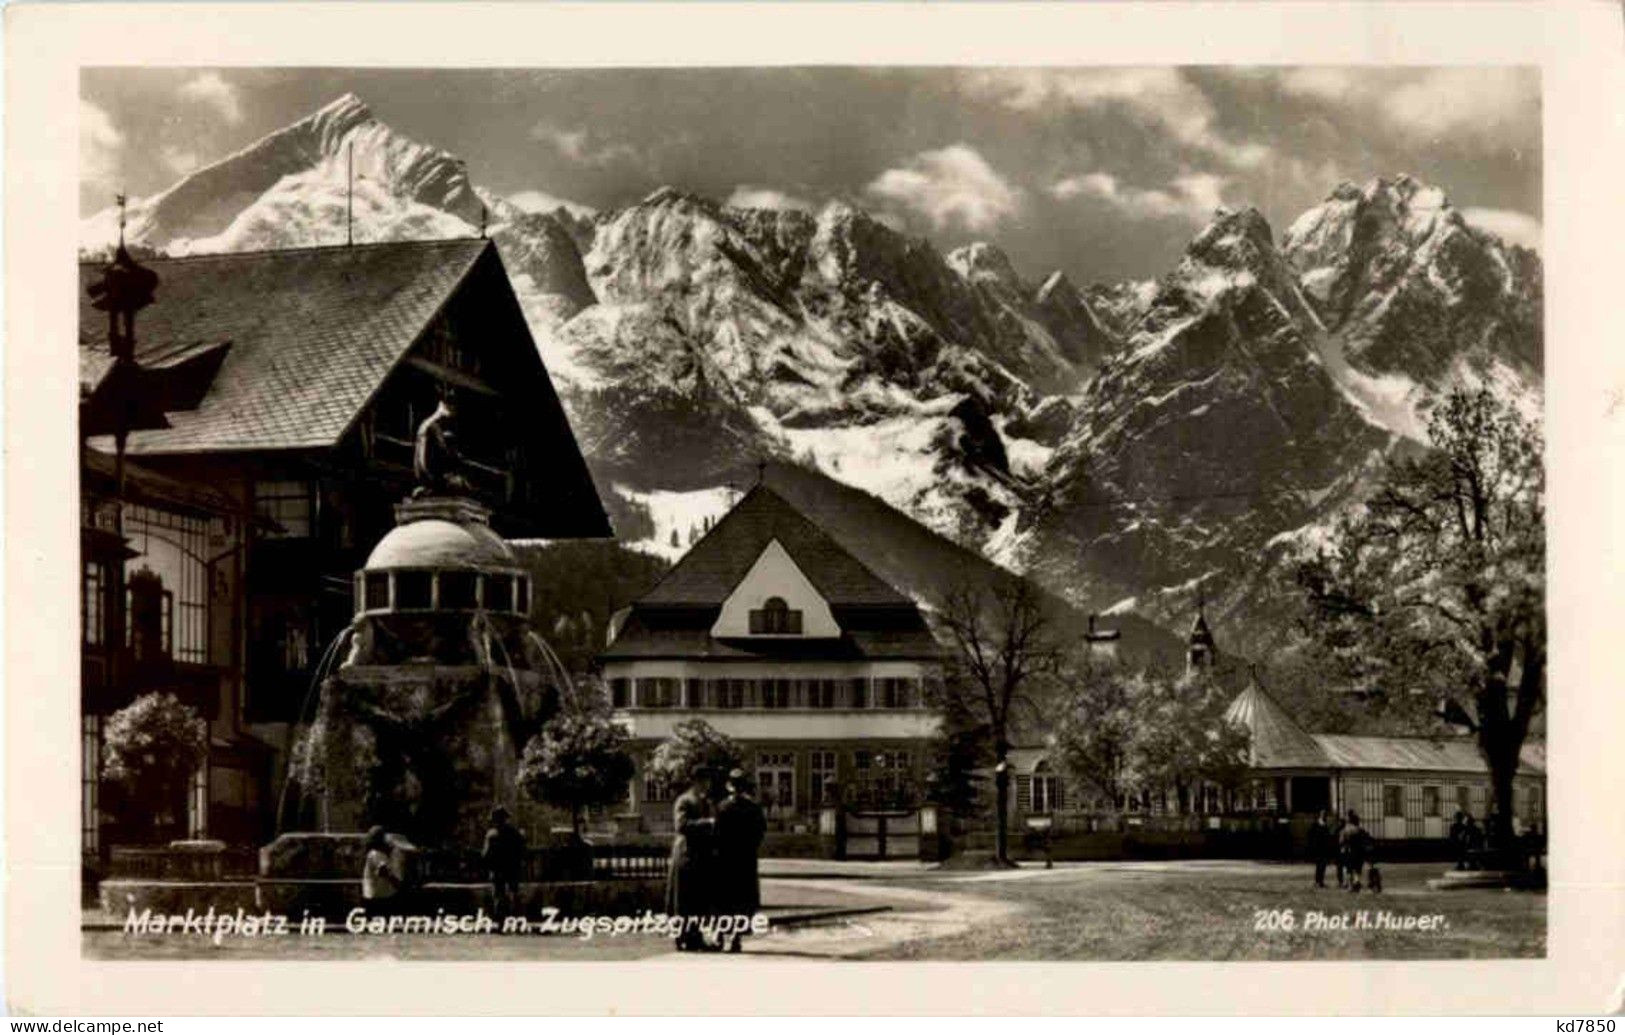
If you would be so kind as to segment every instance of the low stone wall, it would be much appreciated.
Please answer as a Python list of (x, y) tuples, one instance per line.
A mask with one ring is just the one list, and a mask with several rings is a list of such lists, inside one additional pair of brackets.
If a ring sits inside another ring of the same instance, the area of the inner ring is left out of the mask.
[[(102, 882), (99, 904), (116, 921), (122, 922), (130, 913), (185, 914), (189, 909), (197, 913), (268, 913), (290, 917), (295, 922), (306, 915), (340, 922), (355, 909), (364, 907), (359, 879), (289, 879), (269, 878), (256, 881), (203, 882), (112, 880)], [(563, 916), (599, 916), (640, 915), (646, 910), (659, 914), (664, 905), (664, 879), (643, 878), (618, 880), (533, 882), (519, 884), (517, 907), (522, 914), (539, 918), (549, 906)], [(409, 913), (462, 915), (493, 910), (490, 885), (477, 883), (430, 883), (419, 888), (399, 908)]]
[(240, 909), (252, 914), (259, 911), (255, 885), (252, 881), (165, 881), (114, 878), (101, 881), (99, 889), (99, 904), (114, 920), (123, 921), (132, 909), (137, 915), (149, 909), (156, 914), (184, 914), (189, 908), (204, 914), (212, 908), (216, 914), (233, 913)]

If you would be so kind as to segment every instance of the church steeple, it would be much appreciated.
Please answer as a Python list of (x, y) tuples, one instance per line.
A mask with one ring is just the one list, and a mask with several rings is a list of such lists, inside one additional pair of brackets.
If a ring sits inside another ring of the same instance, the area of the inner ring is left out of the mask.
[(1205, 615), (1205, 592), (1199, 592), (1197, 614), (1189, 632), (1187, 650), (1187, 674), (1210, 671), (1216, 662), (1217, 652), (1215, 641)]

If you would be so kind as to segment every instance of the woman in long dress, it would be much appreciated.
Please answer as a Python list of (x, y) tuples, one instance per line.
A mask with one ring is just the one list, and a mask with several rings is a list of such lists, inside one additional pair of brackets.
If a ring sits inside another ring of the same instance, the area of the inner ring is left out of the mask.
[(709, 774), (697, 774), (691, 787), (674, 802), (674, 838), (671, 852), (666, 892), (666, 912), (668, 916), (684, 918), (685, 923), (675, 938), (678, 951), (690, 951), (705, 948), (704, 936), (699, 926), (700, 919), (713, 914), (714, 826), (714, 813), (708, 791)]

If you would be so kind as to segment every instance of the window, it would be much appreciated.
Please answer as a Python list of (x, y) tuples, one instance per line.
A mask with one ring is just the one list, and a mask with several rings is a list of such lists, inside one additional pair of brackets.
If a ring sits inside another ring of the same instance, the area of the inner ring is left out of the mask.
[(1059, 778), (1055, 775), (1040, 773), (1032, 777), (1032, 799), (1031, 812), (1039, 814), (1047, 814), (1055, 811), (1059, 808), (1060, 800)]
[(828, 799), (832, 784), (837, 780), (836, 753), (832, 750), (816, 749), (809, 752), (809, 800), (815, 807), (830, 803)]
[(744, 707), (746, 681), (738, 679), (719, 679), (715, 681), (717, 700), (717, 707), (724, 709), (739, 709)]
[(761, 707), (771, 709), (785, 709), (791, 707), (791, 681), (786, 679), (771, 679), (762, 681), (762, 696)]
[(389, 608), (389, 577), (387, 572), (367, 572), (364, 579), (364, 610), (383, 610)]
[(101, 765), (101, 720), (99, 716), (87, 715), (82, 717), (82, 764), (81, 783), (82, 805), (82, 850), (91, 853), (98, 851), (100, 846), (100, 826), (99, 773)]
[(914, 680), (902, 678), (884, 678), (877, 680), (875, 707), (896, 709), (912, 707), (914, 698)]
[(528, 615), (530, 611), (530, 582), (528, 577), (520, 575), (517, 579), (517, 601), (514, 608), (515, 612), (524, 615)]
[(849, 683), (850, 707), (859, 709), (868, 707), (869, 693), (868, 695), (869, 683), (868, 678), (858, 677), (851, 679)]
[(611, 703), (613, 708), (627, 708), (629, 703), (629, 679), (622, 677), (617, 677), (609, 680)]
[(489, 610), (507, 612), (514, 610), (514, 576), (503, 574), (490, 574), (485, 577), (484, 595), (483, 599), (485, 608)]
[(162, 617), (164, 650), (181, 662), (202, 663), (208, 660), (208, 622), (211, 599), (211, 572), (204, 558), (214, 552), (211, 542), (211, 522), (207, 519), (141, 506), (126, 507), (124, 531), (131, 547), (140, 550), (140, 556), (129, 561), (126, 569), (146, 570), (158, 577), (169, 602), (159, 606), (166, 612)]
[(1442, 812), (1441, 792), (1439, 787), (1433, 786), (1423, 786), (1422, 791), (1422, 808), (1424, 817), (1440, 817)]
[(806, 706), (815, 709), (830, 709), (835, 707), (837, 681), (829, 679), (807, 680), (806, 689)]
[(787, 603), (781, 597), (771, 597), (765, 601), (762, 609), (749, 612), (749, 628), (752, 635), (799, 635), (802, 630), (802, 611), (789, 609)]
[(854, 752), (854, 770), (855, 798), (858, 803), (875, 807), (888, 807), (908, 804), (913, 785), (912, 758), (907, 751), (864, 751)]
[(705, 681), (698, 678), (690, 678), (685, 681), (683, 707), (691, 709), (696, 709), (704, 706), (705, 694)]
[(395, 585), (395, 610), (428, 610), (432, 607), (431, 585), (432, 573), (425, 571), (398, 571), (394, 573)]
[(85, 564), (83, 592), (81, 603), (82, 635), (83, 642), (88, 645), (98, 645), (103, 642), (105, 633), (107, 587), (104, 568), (100, 563)]
[(771, 814), (781, 814), (793, 811), (795, 803), (795, 755), (789, 752), (762, 753), (757, 756), (756, 775), (761, 805)]
[(439, 573), (439, 593), (438, 608), (442, 610), (472, 610), (476, 607), (477, 575), (473, 572), (449, 571)]
[(645, 708), (671, 708), (676, 706), (678, 693), (681, 683), (679, 679), (668, 677), (639, 678), (636, 683), (637, 693), (637, 706)]
[(1455, 788), (1456, 794), (1456, 806), (1458, 810), (1467, 813), (1471, 814), (1471, 800), (1469, 787), (1465, 785), (1459, 785)]
[(674, 799), (673, 789), (670, 782), (663, 774), (655, 773), (645, 773), (643, 780), (643, 801), (653, 803), (668, 802)]
[(256, 483), (254, 504), (256, 516), (271, 524), (271, 528), (262, 528), (262, 535), (268, 538), (309, 538), (313, 533), (314, 505), (310, 482), (304, 481), (263, 481)]
[(1404, 816), (1403, 795), (1403, 785), (1383, 785), (1383, 816), (1388, 817), (1400, 817)]

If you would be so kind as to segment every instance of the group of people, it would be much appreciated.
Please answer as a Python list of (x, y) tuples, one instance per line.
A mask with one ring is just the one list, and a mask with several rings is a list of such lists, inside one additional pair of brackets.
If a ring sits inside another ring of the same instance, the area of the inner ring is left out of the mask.
[(742, 951), (743, 930), (732, 930), (713, 939), (709, 933), (723, 928), (709, 920), (719, 917), (752, 917), (761, 909), (758, 854), (766, 832), (765, 813), (751, 795), (751, 782), (743, 769), (731, 769), (723, 782), (726, 792), (719, 795), (715, 770), (703, 768), (692, 778), (691, 785), (674, 803), (674, 839), (670, 857), (666, 894), (666, 914), (684, 919), (675, 938), (677, 951)]
[(1358, 813), (1351, 808), (1345, 815), (1334, 820), (1327, 810), (1320, 810), (1309, 830), (1308, 841), (1309, 854), (1315, 865), (1314, 883), (1316, 887), (1325, 888), (1325, 874), (1328, 866), (1335, 864), (1337, 886), (1359, 893), (1363, 881), (1372, 892), (1380, 892), (1382, 888), (1381, 872), (1374, 859), (1375, 839), (1362, 825)]
[[(376, 915), (401, 914), (411, 906), (415, 890), (401, 857), (393, 850), (385, 826), (373, 826), (364, 839), (362, 871), (362, 899), (369, 913)], [(485, 835), (481, 853), (481, 864), (491, 885), (493, 913), (499, 919), (515, 911), (527, 847), (523, 834), (513, 825), (505, 808), (497, 806), (490, 812), (490, 826)]]
[(1485, 832), (1471, 815), (1459, 809), (1455, 814), (1448, 833), (1448, 838), (1456, 856), (1456, 869), (1463, 870), (1470, 868), (1471, 855), (1485, 847)]
[[(674, 805), (674, 838), (670, 856), (665, 899), (667, 916), (683, 919), (675, 938), (678, 951), (740, 952), (747, 925), (718, 923), (718, 918), (753, 918), (761, 908), (758, 854), (766, 832), (766, 814), (752, 796), (751, 780), (743, 770), (735, 768), (719, 781), (716, 769), (701, 769)], [(493, 808), (480, 859), (492, 887), (493, 911), (498, 918), (510, 915), (516, 907), (526, 851), (525, 838), (511, 822), (506, 808)], [(362, 895), (370, 914), (400, 913), (412, 898), (409, 881), (383, 827), (377, 825), (366, 835), (362, 871)]]

